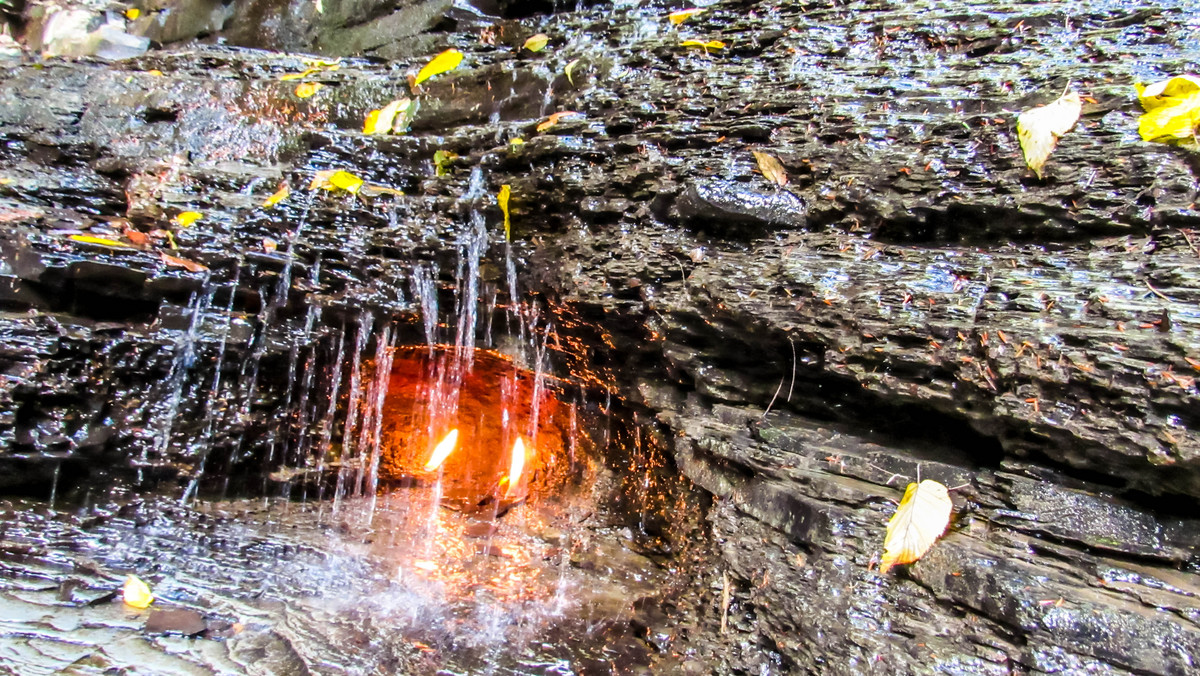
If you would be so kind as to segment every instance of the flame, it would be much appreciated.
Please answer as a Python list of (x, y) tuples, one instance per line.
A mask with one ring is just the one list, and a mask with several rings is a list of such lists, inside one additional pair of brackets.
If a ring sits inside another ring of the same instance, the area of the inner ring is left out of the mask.
[(523, 440), (518, 436), (513, 446), (511, 460), (510, 469), (508, 477), (508, 484), (505, 494), (506, 498), (512, 497), (517, 491), (524, 468), (526, 451)]
[(436, 446), (430, 459), (424, 467), (425, 471), (433, 471), (438, 469), (455, 448), (458, 437), (458, 430), (455, 428), (450, 431)]

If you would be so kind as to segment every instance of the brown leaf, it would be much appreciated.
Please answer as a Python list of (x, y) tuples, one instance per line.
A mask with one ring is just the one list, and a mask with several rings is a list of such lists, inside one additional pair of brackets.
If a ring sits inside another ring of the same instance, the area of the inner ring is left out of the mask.
[(778, 159), (771, 155), (764, 152), (752, 151), (753, 154), (757, 161), (760, 170), (767, 179), (781, 186), (786, 186), (789, 181), (786, 171)]
[(176, 257), (164, 253), (160, 253), (161, 258), (168, 267), (181, 267), (190, 272), (195, 272), (208, 271), (207, 267), (199, 263)]

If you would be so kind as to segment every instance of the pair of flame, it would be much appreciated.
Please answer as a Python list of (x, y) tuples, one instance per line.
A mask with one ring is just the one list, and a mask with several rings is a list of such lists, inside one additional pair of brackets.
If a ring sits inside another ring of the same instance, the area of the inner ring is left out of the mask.
[[(526, 458), (526, 450), (522, 439), (518, 436), (512, 448), (510, 467), (508, 475), (505, 479), (507, 486), (505, 493), (506, 498), (511, 497), (517, 490), (521, 476), (523, 472)], [(452, 429), (436, 446), (429, 461), (425, 465), (424, 469), (428, 472), (436, 471), (455, 449), (458, 438), (458, 429)]]

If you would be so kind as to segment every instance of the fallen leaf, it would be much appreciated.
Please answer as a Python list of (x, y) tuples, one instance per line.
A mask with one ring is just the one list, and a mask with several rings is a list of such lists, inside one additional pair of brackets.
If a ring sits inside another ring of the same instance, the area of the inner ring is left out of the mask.
[(558, 122), (564, 118), (580, 115), (580, 113), (573, 111), (562, 111), (550, 115), (546, 120), (536, 126), (536, 131), (540, 132), (555, 126)]
[(176, 257), (160, 252), (160, 256), (164, 263), (169, 267), (181, 267), (191, 272), (197, 272), (208, 271), (207, 267), (199, 263)]
[(122, 231), (122, 235), (133, 244), (140, 247), (149, 245), (151, 243), (151, 239), (149, 235), (134, 229), (127, 225)]
[(145, 72), (149, 75), (159, 77), (163, 76), (162, 71), (157, 69), (152, 69)]
[(704, 13), (707, 10), (700, 8), (693, 8), (691, 9), (686, 9), (673, 12), (668, 15), (669, 21), (673, 24), (678, 25), (697, 15)]
[(1169, 143), (1190, 142), (1198, 144), (1197, 136), (1200, 132), (1200, 78), (1186, 74), (1145, 86), (1138, 84), (1134, 86), (1145, 112), (1139, 119), (1139, 134), (1144, 141)]
[(927, 552), (948, 526), (953, 504), (949, 496), (947, 487), (936, 481), (926, 480), (919, 483), (910, 483), (892, 518), (888, 523), (884, 545), (885, 551), (880, 562), (879, 573), (886, 573), (893, 565), (913, 563)]
[(297, 97), (302, 99), (311, 97), (324, 87), (322, 83), (306, 82), (297, 86), (294, 93)]
[(458, 158), (458, 154), (450, 151), (440, 150), (435, 152), (433, 160), (434, 160), (436, 173), (437, 176), (445, 176), (450, 174), (450, 164), (454, 159)]
[(336, 70), (340, 68), (340, 58), (329, 60), (313, 57), (304, 57), (300, 59), (302, 63), (310, 67), (326, 69), (327, 70)]
[(515, 148), (524, 145), (525, 141), (520, 137), (514, 137), (516, 138), (510, 139), (509, 143), (510, 147)]
[(283, 183), (276, 192), (266, 199), (263, 204), (263, 208), (272, 208), (290, 195), (290, 188), (287, 183)]
[(127, 19), (131, 20), (135, 20), (139, 18), (141, 13), (140, 9), (136, 8), (131, 8), (126, 10), (124, 14)]
[(363, 184), (360, 189), (359, 194), (368, 197), (374, 197), (385, 194), (397, 196), (402, 196), (405, 194), (400, 190), (377, 184)]
[(108, 238), (88, 235), (70, 235), (68, 239), (78, 242), (120, 248), (132, 248), (129, 244)]
[(756, 159), (760, 170), (767, 179), (781, 186), (786, 186), (789, 181), (788, 176), (784, 168), (777, 158), (764, 152), (752, 151), (752, 153)]
[(148, 586), (136, 576), (130, 574), (123, 585), (122, 592), (124, 603), (135, 608), (145, 609), (155, 600)]
[(564, 70), (564, 74), (568, 77), (570, 84), (574, 85), (573, 78), (573, 71), (578, 64), (580, 63), (580, 59), (575, 59), (568, 63)]
[(305, 79), (317, 73), (321, 72), (322, 69), (318, 68), (309, 68), (299, 73), (286, 73), (280, 77), (280, 81), (289, 81)]
[(510, 185), (506, 184), (501, 186), (500, 190), (497, 197), (498, 204), (503, 212), (506, 241), (510, 240), (510, 222), (509, 201), (511, 194), (511, 189)]
[(340, 189), (352, 193), (356, 193), (362, 188), (364, 181), (360, 178), (343, 170), (324, 170), (316, 172), (308, 190), (322, 189), (332, 191)]
[(686, 40), (681, 43), (681, 46), (686, 47), (694, 47), (703, 48), (706, 53), (710, 50), (717, 50), (722, 49), (726, 46), (724, 42), (718, 40), (704, 41), (691, 39), (693, 40)]
[(263, 250), (267, 253), (273, 253), (277, 250), (278, 246), (276, 241), (272, 239), (268, 238), (263, 238), (262, 243)]
[(1023, 112), (1018, 118), (1017, 125), (1018, 137), (1027, 166), (1041, 179), (1043, 166), (1057, 144), (1058, 140), (1074, 126), (1080, 116), (1082, 104), (1079, 93), (1072, 91), (1065, 94), (1050, 104)]
[(451, 47), (437, 55), (419, 71), (414, 80), (413, 85), (418, 85), (432, 77), (455, 69), (460, 65), (464, 57), (460, 51)]
[(542, 33), (538, 33), (528, 38), (523, 45), (523, 48), (535, 53), (543, 50), (547, 45), (549, 40), (549, 36)]
[(180, 227), (188, 227), (203, 217), (202, 213), (194, 211), (184, 211), (175, 216), (172, 220), (172, 223), (174, 223)]
[(381, 109), (372, 111), (367, 115), (364, 125), (363, 133), (369, 135), (384, 135), (394, 131), (400, 133), (407, 131), (411, 123), (412, 116), (415, 112), (415, 102), (408, 98), (403, 98), (391, 102)]

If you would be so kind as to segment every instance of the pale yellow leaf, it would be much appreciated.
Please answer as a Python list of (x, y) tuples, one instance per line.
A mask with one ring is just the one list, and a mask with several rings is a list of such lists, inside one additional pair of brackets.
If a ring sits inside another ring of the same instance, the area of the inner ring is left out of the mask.
[(279, 77), (281, 81), (286, 81), (301, 80), (309, 77), (321, 71), (323, 69), (314, 67), (298, 73), (287, 73)]
[(272, 208), (280, 202), (287, 198), (290, 194), (290, 187), (285, 183), (280, 186), (278, 190), (264, 201), (263, 207), (268, 208)]
[(922, 557), (943, 533), (948, 525), (953, 505), (945, 485), (935, 481), (926, 480), (919, 483), (910, 483), (895, 513), (888, 523), (884, 545), (885, 551), (880, 562), (879, 573), (886, 573), (893, 565), (913, 563)]
[(1070, 91), (1050, 104), (1023, 112), (1018, 118), (1017, 124), (1018, 138), (1027, 165), (1041, 179), (1044, 164), (1056, 146), (1060, 138), (1073, 128), (1080, 116), (1082, 105), (1078, 92)]
[(78, 235), (70, 235), (69, 239), (74, 241), (83, 243), (94, 244), (111, 247), (126, 248), (131, 248), (129, 244), (108, 238), (88, 235), (76, 234)]
[(322, 83), (309, 82), (298, 84), (294, 92), (297, 97), (302, 99), (311, 97), (324, 87)]
[(784, 168), (777, 158), (764, 152), (752, 151), (752, 153), (756, 159), (760, 170), (767, 179), (781, 186), (786, 186), (789, 180), (788, 176)]
[(324, 189), (329, 191), (342, 190), (352, 193), (356, 193), (362, 188), (364, 181), (360, 178), (343, 170), (324, 170), (316, 172), (308, 190)]
[(580, 63), (580, 59), (575, 59), (568, 63), (564, 70), (565, 75), (568, 77), (568, 81), (574, 86), (573, 77), (573, 72), (576, 66)]
[(372, 111), (368, 114), (364, 124), (363, 133), (369, 135), (384, 135), (396, 131), (406, 131), (411, 121), (411, 113), (413, 109), (413, 101), (408, 98), (402, 98), (391, 102), (382, 109)]
[(704, 41), (692, 39), (690, 40), (686, 40), (681, 43), (681, 46), (686, 47), (691, 47), (702, 48), (707, 52), (710, 50), (717, 50), (722, 49), (726, 46), (724, 42), (718, 40)]
[(1139, 119), (1139, 134), (1143, 140), (1168, 143), (1188, 142), (1195, 144), (1200, 133), (1200, 79), (1188, 75), (1175, 77), (1146, 86), (1139, 84), (1135, 85), (1141, 103), (1146, 112)]
[(543, 50), (547, 45), (549, 40), (549, 36), (545, 34), (539, 33), (528, 38), (523, 45), (523, 48), (535, 53)]
[(464, 57), (462, 53), (456, 49), (452, 48), (444, 51), (436, 56), (420, 70), (413, 81), (413, 86), (418, 85), (432, 77), (437, 75), (457, 68), (461, 63)]
[(693, 8), (691, 9), (686, 9), (673, 12), (668, 15), (669, 21), (673, 24), (678, 25), (693, 17), (705, 12), (707, 10), (700, 8)]
[(154, 597), (151, 592), (148, 586), (136, 576), (132, 575), (127, 577), (122, 589), (122, 595), (124, 603), (135, 608), (141, 609), (145, 609), (154, 601)]
[(135, 20), (139, 18), (141, 14), (140, 9), (136, 8), (131, 8), (125, 11), (125, 17), (130, 20)]
[(506, 184), (501, 186), (497, 199), (499, 205), (503, 213), (506, 241), (510, 239), (510, 222), (509, 201), (511, 194), (511, 189), (510, 185)]

